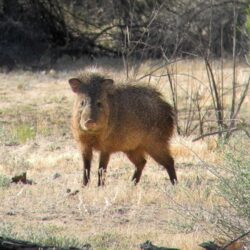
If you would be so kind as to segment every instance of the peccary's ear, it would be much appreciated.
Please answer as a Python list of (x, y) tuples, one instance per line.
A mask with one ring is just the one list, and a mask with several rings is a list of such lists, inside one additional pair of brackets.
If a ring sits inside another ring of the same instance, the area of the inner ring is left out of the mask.
[(81, 84), (80, 80), (76, 78), (71, 78), (73, 79), (69, 79), (69, 83), (73, 92), (78, 93), (80, 92)]
[(111, 79), (106, 79), (103, 81), (103, 85), (106, 92), (107, 91), (108, 94), (113, 94), (114, 90), (114, 81)]

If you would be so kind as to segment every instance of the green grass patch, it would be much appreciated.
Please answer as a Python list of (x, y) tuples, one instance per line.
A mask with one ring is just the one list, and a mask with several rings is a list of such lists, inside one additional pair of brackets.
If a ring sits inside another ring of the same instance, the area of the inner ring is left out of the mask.
[(27, 124), (22, 124), (14, 128), (13, 132), (14, 138), (16, 138), (19, 143), (25, 143), (29, 140), (31, 140), (35, 139), (36, 133), (36, 131), (34, 127)]
[(11, 182), (10, 178), (7, 177), (3, 175), (0, 175), (0, 188), (5, 188), (9, 187)]
[(72, 237), (67, 237), (60, 232), (64, 232), (63, 228), (60, 228), (56, 226), (50, 225), (49, 226), (36, 228), (28, 227), (27, 226), (23, 228), (23, 231), (16, 231), (16, 227), (14, 223), (5, 223), (1, 224), (0, 222), (0, 236), (4, 238), (8, 238), (12, 239), (25, 241), (39, 245), (44, 246), (48, 246), (55, 247), (60, 249), (64, 249), (77, 248), (83, 249), (86, 244), (82, 242), (76, 238)]
[(62, 107), (59, 105), (50, 109), (46, 110), (37, 111), (36, 108), (25, 105), (17, 108), (16, 107), (0, 110), (1, 117), (0, 126), (0, 138), (2, 143), (9, 144), (22, 144), (35, 139), (36, 135), (40, 135), (44, 137), (49, 137), (53, 135), (59, 136), (69, 134), (70, 130), (71, 110), (70, 111), (71, 106)]

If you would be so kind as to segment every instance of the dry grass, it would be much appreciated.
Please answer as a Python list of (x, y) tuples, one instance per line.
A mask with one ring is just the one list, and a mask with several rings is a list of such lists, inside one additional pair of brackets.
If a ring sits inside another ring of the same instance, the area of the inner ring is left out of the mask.
[[(205, 167), (204, 162), (217, 164), (221, 162), (221, 158), (216, 151), (216, 141), (212, 138), (193, 143), (191, 137), (185, 138), (176, 135), (172, 141), (172, 152), (176, 160), (177, 172), (180, 182), (177, 187), (172, 187), (165, 171), (150, 159), (144, 171), (140, 184), (135, 188), (130, 181), (134, 166), (121, 154), (113, 155), (108, 169), (107, 184), (104, 188), (97, 188), (97, 156), (93, 163), (91, 184), (86, 188), (81, 188), (82, 174), (81, 161), (70, 131), (70, 115), (73, 98), (67, 79), (76, 75), (78, 70), (68, 68), (68, 71), (58, 68), (54, 71), (33, 73), (29, 72), (14, 72), (6, 75), (1, 73), (0, 100), (0, 137), (1, 141), (0, 150), (0, 176), (4, 176), (4, 180), (0, 186), (0, 235), (3, 234), (36, 241), (53, 243), (50, 237), (56, 237), (58, 245), (89, 243), (96, 249), (137, 249), (139, 244), (147, 240), (151, 240), (158, 245), (181, 248), (182, 250), (199, 249), (198, 244), (206, 240), (211, 240), (210, 236), (203, 229), (206, 222), (212, 235), (214, 227), (213, 221), (206, 220), (193, 222), (189, 217), (184, 218), (173, 210), (175, 203), (180, 204), (201, 206), (211, 209), (221, 201), (214, 193), (213, 184), (216, 180), (215, 176)], [(192, 73), (206, 84), (203, 67), (199, 61), (178, 63), (178, 72)], [(99, 65), (106, 65), (104, 69), (110, 76), (120, 80), (124, 79), (121, 62), (99, 61)], [(5, 179), (25, 171), (34, 184), (33, 185), (11, 184)], [(156, 85), (168, 96), (166, 82), (162, 79)], [(178, 82), (185, 87), (193, 80), (179, 77)], [(239, 77), (244, 78), (246, 70), (243, 66), (240, 70)], [(246, 102), (246, 111), (250, 104), (248, 96)], [(78, 67), (88, 66), (81, 62)], [(144, 72), (149, 69), (145, 63)], [(112, 70), (115, 63), (117, 71)], [(156, 77), (151, 83), (155, 85)]]

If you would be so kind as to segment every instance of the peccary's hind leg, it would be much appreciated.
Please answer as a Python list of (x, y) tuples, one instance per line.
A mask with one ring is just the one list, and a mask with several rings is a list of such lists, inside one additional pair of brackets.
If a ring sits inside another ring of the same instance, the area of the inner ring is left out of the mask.
[(175, 169), (174, 164), (174, 160), (170, 154), (170, 153), (166, 145), (162, 144), (164, 145), (155, 145), (148, 150), (149, 155), (157, 162), (163, 166), (167, 171), (170, 178), (170, 180), (173, 185), (177, 183), (177, 178)]
[(126, 152), (127, 155), (131, 162), (135, 165), (136, 169), (133, 175), (132, 180), (135, 184), (136, 185), (140, 180), (140, 176), (141, 178), (142, 171), (146, 163), (145, 157), (144, 156), (144, 152), (138, 149), (137, 150)]
[(85, 187), (88, 183), (90, 179), (90, 172), (92, 156), (92, 149), (88, 148), (86, 149), (84, 149), (82, 153), (83, 161), (83, 184)]
[(166, 168), (166, 169), (170, 178), (170, 180), (173, 185), (177, 184), (177, 177), (174, 165), (174, 160), (172, 156), (170, 155), (169, 154), (166, 165), (163, 166)]
[(105, 181), (105, 176), (107, 168), (108, 162), (109, 162), (110, 154), (108, 153), (101, 152), (100, 155), (99, 165), (98, 176), (98, 186), (103, 186)]

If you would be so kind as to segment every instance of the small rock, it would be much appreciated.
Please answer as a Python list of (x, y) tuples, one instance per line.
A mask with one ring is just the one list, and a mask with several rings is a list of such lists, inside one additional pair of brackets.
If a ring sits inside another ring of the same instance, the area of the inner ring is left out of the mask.
[(75, 191), (70, 193), (70, 196), (73, 196), (79, 193), (79, 190), (75, 190)]
[(93, 249), (91, 245), (87, 243), (88, 244), (84, 244), (82, 247), (82, 250), (89, 250)]
[(56, 173), (54, 175), (53, 173), (52, 179), (56, 179), (62, 176), (60, 175), (62, 174)]
[(50, 69), (48, 72), (48, 75), (51, 76), (55, 77), (56, 75), (56, 71), (54, 69)]
[(12, 212), (7, 212), (6, 214), (10, 216), (14, 216), (15, 214), (15, 213), (11, 211)]
[(11, 182), (14, 183), (19, 183), (32, 185), (33, 184), (32, 180), (27, 179), (26, 175), (27, 176), (26, 172), (22, 173), (21, 175), (17, 175), (13, 177), (12, 176)]

